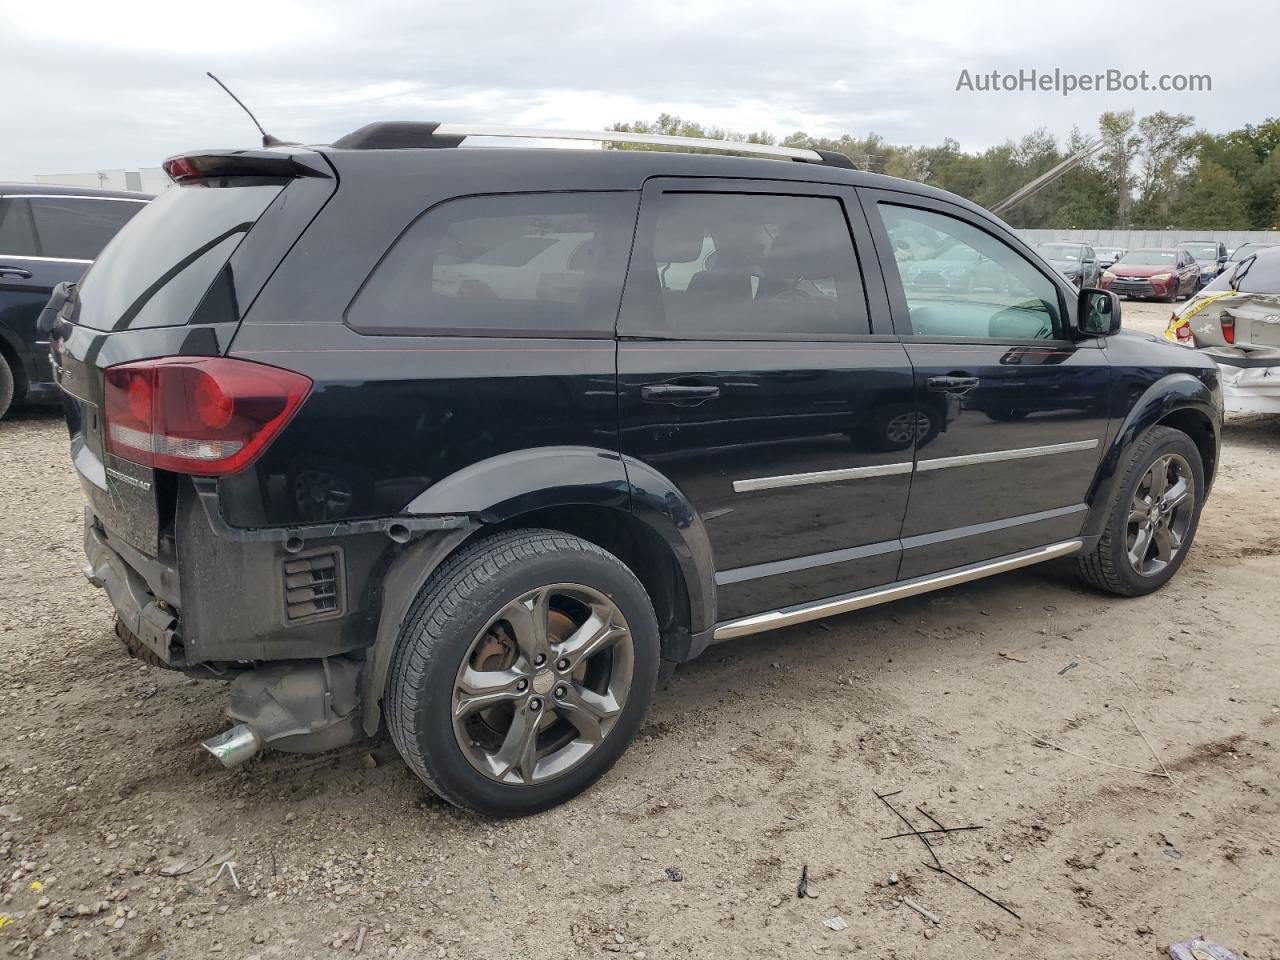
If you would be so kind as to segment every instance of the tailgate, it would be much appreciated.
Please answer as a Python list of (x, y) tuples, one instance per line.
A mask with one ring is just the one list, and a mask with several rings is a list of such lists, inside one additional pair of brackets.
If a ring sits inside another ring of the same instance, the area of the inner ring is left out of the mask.
[(108, 452), (103, 412), (104, 370), (121, 363), (171, 356), (223, 356), (242, 317), (278, 263), (332, 193), (335, 183), (321, 172), (300, 166), (304, 172), (289, 177), (281, 154), (269, 154), (271, 176), (254, 175), (253, 155), (236, 155), (235, 162), (218, 155), (182, 158), (185, 170), (199, 169), (201, 161), (218, 176), (187, 176), (146, 207), (116, 235), (62, 307), (50, 337), (56, 379), (61, 387), (73, 462), (93, 511), (108, 530), (148, 556), (157, 557), (174, 502), (173, 477)]

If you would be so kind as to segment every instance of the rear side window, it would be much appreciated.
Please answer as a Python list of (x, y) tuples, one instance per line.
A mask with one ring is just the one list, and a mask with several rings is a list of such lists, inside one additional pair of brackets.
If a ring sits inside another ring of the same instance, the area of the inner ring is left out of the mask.
[(188, 186), (171, 188), (149, 203), (119, 231), (97, 259), (80, 284), (77, 323), (99, 330), (121, 330), (186, 324), (233, 252), (283, 187), (279, 184), (232, 186)]
[(1237, 284), (1238, 293), (1280, 294), (1280, 251), (1264, 253), (1253, 259), (1247, 258), (1236, 266), (1229, 268), (1208, 284), (1203, 290), (1210, 291), (1230, 290), (1233, 279)]
[(95, 259), (117, 232), (143, 208), (143, 202), (124, 200), (49, 196), (30, 198), (29, 203), (41, 254), (46, 257), (87, 261)]
[(32, 228), (26, 199), (0, 199), (0, 256), (28, 257), (37, 255), (34, 232)]
[(819, 339), (869, 333), (869, 320), (859, 265), (841, 201), (831, 197), (740, 193), (669, 192), (660, 194), (652, 236), (641, 240), (633, 258), (634, 296), (630, 293), (623, 332), (676, 338)]
[(362, 332), (392, 334), (571, 336), (612, 336), (634, 223), (638, 194), (623, 191), (513, 194), (460, 198), (432, 207), (403, 232), (377, 265), (347, 310), (347, 324)]

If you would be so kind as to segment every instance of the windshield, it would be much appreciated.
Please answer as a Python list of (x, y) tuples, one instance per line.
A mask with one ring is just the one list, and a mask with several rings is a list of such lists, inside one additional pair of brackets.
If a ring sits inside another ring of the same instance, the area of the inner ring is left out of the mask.
[(1178, 248), (1188, 251), (1198, 260), (1217, 260), (1219, 253), (1217, 243), (1181, 243)]
[(215, 278), (244, 237), (283, 187), (277, 184), (227, 187), (171, 187), (137, 214), (105, 248), (79, 285), (78, 324), (100, 330), (121, 330), (186, 324)]
[(1037, 249), (1042, 256), (1048, 259), (1078, 262), (1082, 259), (1082, 247), (1074, 244), (1049, 243), (1040, 245)]
[(1139, 249), (1127, 252), (1116, 262), (1132, 265), (1162, 266), (1173, 265), (1177, 264), (1177, 251), (1165, 249)]

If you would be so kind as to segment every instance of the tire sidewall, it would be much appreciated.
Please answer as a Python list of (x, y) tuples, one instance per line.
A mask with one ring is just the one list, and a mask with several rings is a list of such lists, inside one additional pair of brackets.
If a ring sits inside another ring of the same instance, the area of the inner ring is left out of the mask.
[[(612, 766), (632, 741), (648, 711), (656, 684), (660, 655), (658, 628), (651, 603), (641, 584), (617, 558), (592, 551), (569, 550), (538, 555), (508, 566), (467, 596), (441, 636), (424, 636), (425, 617), (418, 621), (415, 632), (401, 641), (434, 646), (422, 690), (410, 718), (411, 733), (437, 787), (452, 801), (482, 813), (499, 816), (520, 816), (538, 812), (565, 801), (589, 787)], [(471, 765), (456, 741), (451, 714), (456, 673), (477, 635), (505, 604), (528, 591), (554, 583), (580, 583), (603, 592), (619, 607), (631, 631), (634, 653), (633, 680), (623, 710), (603, 744), (566, 774), (546, 783), (530, 785), (501, 784), (483, 775)]]
[(0, 352), (0, 418), (4, 417), (8, 411), (14, 399), (16, 387), (16, 379), (13, 371), (10, 367), (6, 357)]
[[(1153, 443), (1131, 469), (1112, 511), (1110, 522), (1115, 533), (1111, 543), (1113, 568), (1131, 595), (1141, 595), (1160, 589), (1178, 572), (1193, 544), (1205, 500), (1205, 482), (1202, 458), (1194, 442), (1182, 432), (1170, 431), (1167, 435)], [(1195, 503), (1192, 518), (1187, 530), (1182, 548), (1170, 564), (1155, 576), (1142, 576), (1134, 570), (1128, 558), (1127, 537), (1128, 514), (1132, 499), (1147, 470), (1156, 459), (1170, 453), (1180, 454), (1190, 465), (1194, 479)]]

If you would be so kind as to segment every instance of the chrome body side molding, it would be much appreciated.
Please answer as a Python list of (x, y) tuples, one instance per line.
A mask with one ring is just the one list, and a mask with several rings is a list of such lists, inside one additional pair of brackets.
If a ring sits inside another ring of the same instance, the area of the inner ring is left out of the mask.
[(1023, 459), (1089, 450), (1098, 446), (1099, 439), (1091, 439), (1050, 445), (994, 451), (951, 457), (921, 460), (917, 464), (916, 469), (921, 472), (984, 463)]
[(1100, 441), (1093, 439), (1049, 445), (993, 451), (950, 457), (920, 460), (913, 466), (911, 461), (768, 477), (733, 480), (733, 491), (738, 493), (812, 484), (829, 483), (910, 473), (914, 469), (921, 472), (986, 463), (1023, 459), (1089, 450), (1097, 447)]
[(837, 482), (847, 480), (906, 474), (912, 472), (913, 466), (911, 462), (894, 463), (779, 476), (739, 480), (733, 481), (733, 489), (735, 493), (811, 484)]
[(1078, 538), (894, 584), (890, 584), (841, 596), (744, 617), (716, 625), (712, 642), (719, 642), (861, 609), (991, 576), (1077, 552), (1084, 544)]

